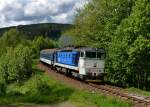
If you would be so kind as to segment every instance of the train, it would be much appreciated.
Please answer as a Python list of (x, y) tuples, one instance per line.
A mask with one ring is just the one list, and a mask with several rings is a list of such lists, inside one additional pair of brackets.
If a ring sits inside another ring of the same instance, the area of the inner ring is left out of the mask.
[(66, 47), (68, 48), (58, 49), (47, 49), (41, 50), (40, 55), (40, 61), (43, 63), (48, 64), (48, 66), (55, 70), (59, 72), (63, 72), (64, 73), (68, 76), (71, 76), (79, 78), (85, 81), (96, 82), (100, 82), (104, 81), (104, 77), (105, 59), (105, 53), (106, 55), (105, 49), (101, 49), (85, 47), (76, 48), (74, 47)]

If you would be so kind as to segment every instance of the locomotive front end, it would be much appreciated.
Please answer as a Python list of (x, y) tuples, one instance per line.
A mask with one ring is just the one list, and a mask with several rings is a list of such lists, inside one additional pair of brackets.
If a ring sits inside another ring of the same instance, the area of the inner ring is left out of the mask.
[(87, 49), (83, 50), (80, 52), (79, 65), (78, 64), (79, 68), (79, 73), (83, 79), (84, 78), (87, 81), (97, 81), (95, 82), (103, 81), (104, 79), (104, 75), (105, 59), (105, 50), (101, 49)]

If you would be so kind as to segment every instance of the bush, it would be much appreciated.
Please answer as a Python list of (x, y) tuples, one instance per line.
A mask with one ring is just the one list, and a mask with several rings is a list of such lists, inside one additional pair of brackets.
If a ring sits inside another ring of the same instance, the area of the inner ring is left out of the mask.
[(51, 92), (50, 87), (50, 85), (49, 87), (48, 82), (43, 80), (41, 76), (42, 75), (37, 75), (33, 76), (30, 80), (25, 83), (23, 88), (28, 89), (27, 91), (26, 89), (26, 93), (30, 93), (30, 95), (37, 95), (38, 94), (45, 95), (49, 94), (50, 90)]
[(0, 96), (1, 96), (5, 95), (6, 91), (6, 83), (4, 81), (0, 81)]
[[(70, 88), (62, 85), (63, 84), (60, 84), (54, 80), (42, 73), (40, 73), (33, 75), (33, 76), (22, 84), (14, 83), (15, 84), (10, 84), (7, 89), (7, 97), (9, 97), (10, 95), (11, 102), (20, 100), (20, 102), (24, 102), (33, 103), (31, 102), (38, 103), (52, 103), (66, 101), (73, 92), (73, 89)], [(15, 95), (16, 99), (17, 100), (13, 99)]]
[(7, 49), (7, 53), (2, 56), (1, 58), (0, 67), (1, 77), (7, 82), (20, 82), (31, 76), (32, 72), (32, 64), (31, 51), (29, 47), (25, 47), (22, 45), (18, 45), (17, 47), (13, 49), (14, 48), (9, 48)]
[(0, 39), (0, 47), (1, 51), (0, 52), (0, 56), (7, 51), (7, 47), (11, 47), (15, 48), (16, 46), (22, 42), (25, 43), (26, 42), (27, 44), (26, 40), (22, 39), (24, 38), (24, 35), (20, 33), (17, 29), (10, 29), (10, 30), (4, 33)]

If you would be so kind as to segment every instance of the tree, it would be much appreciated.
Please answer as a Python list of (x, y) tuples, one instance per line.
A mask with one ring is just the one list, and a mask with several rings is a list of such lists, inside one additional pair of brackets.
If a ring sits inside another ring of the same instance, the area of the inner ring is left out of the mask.
[(117, 27), (123, 19), (129, 16), (131, 11), (132, 5), (134, 4), (134, 0), (108, 0), (91, 0), (85, 7), (83, 10), (80, 10), (76, 17), (75, 21), (75, 25), (68, 34), (73, 35), (76, 37), (76, 44), (79, 45), (94, 46), (92, 47), (106, 48), (110, 45), (111, 41), (112, 38), (114, 34), (113, 34)]
[[(138, 0), (135, 2), (135, 6), (132, 7), (132, 11), (129, 17), (123, 20), (118, 27), (115, 32), (115, 37), (114, 35), (113, 40), (109, 49), (108, 56), (108, 62), (109, 64), (108, 69), (109, 77), (113, 77), (113, 80), (119, 80), (119, 82), (122, 84), (127, 85), (125, 84), (136, 86), (134, 87), (142, 88), (146, 87), (146, 83), (148, 82), (149, 72), (149, 59), (150, 53), (149, 55), (150, 46), (149, 48), (150, 28), (150, 24), (149, 26), (150, 20), (149, 16), (150, 14), (150, 3), (148, 0), (142, 1), (144, 0)], [(118, 78), (117, 76), (119, 76), (119, 79)]]
[(7, 83), (12, 82), (20, 82), (31, 76), (32, 72), (32, 64), (31, 51), (29, 47), (25, 47), (22, 45), (18, 45), (15, 49), (11, 48), (7, 49), (7, 53), (1, 57), (2, 61), (0, 63), (0, 72), (1, 76)]
[(59, 47), (62, 48), (66, 46), (73, 46), (74, 44), (74, 40), (76, 39), (71, 36), (68, 36), (64, 35), (60, 37), (58, 43)]
[(17, 45), (21, 43), (25, 45), (29, 45), (29, 41), (28, 41), (23, 37), (26, 37), (22, 34), (16, 29), (10, 29), (9, 31), (5, 32), (1, 38), (0, 39), (0, 47), (1, 51), (0, 49), (0, 56), (1, 54), (6, 52), (6, 48), (9, 47), (13, 47), (13, 48), (17, 46)]
[(48, 38), (44, 38), (43, 36), (38, 36), (40, 37), (35, 38), (32, 43), (32, 52), (35, 57), (37, 57), (39, 54), (40, 50), (44, 49), (57, 47), (57, 43), (52, 40)]
[(145, 88), (147, 83), (150, 76), (149, 69), (149, 58), (150, 54), (149, 50), (150, 50), (149, 46), (150, 34), (150, 4), (149, 0), (95, 0), (91, 0), (85, 7), (84, 9), (79, 11), (79, 12), (76, 16), (75, 22), (75, 26), (68, 32), (71, 35), (75, 36), (77, 43), (75, 44), (88, 46), (101, 48), (105, 48), (107, 52), (106, 65), (107, 79), (108, 80), (117, 84), (121, 86), (134, 86), (140, 88)]
[(150, 76), (150, 39), (147, 39), (140, 35), (134, 42), (132, 46), (129, 48), (128, 53), (129, 57), (128, 62), (129, 62), (129, 66), (131, 70), (130, 72), (133, 78), (132, 77), (132, 82), (137, 84), (134, 84), (135, 87), (144, 88), (148, 87), (150, 88), (149, 86), (148, 79)]

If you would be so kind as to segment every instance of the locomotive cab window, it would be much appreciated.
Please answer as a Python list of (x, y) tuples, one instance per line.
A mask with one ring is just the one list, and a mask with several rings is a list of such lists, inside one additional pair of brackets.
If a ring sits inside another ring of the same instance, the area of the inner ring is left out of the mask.
[(96, 58), (96, 52), (86, 52), (86, 57), (89, 58)]
[(97, 54), (97, 58), (99, 58), (103, 60), (104, 58), (105, 60), (105, 54), (103, 53), (98, 52)]

